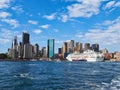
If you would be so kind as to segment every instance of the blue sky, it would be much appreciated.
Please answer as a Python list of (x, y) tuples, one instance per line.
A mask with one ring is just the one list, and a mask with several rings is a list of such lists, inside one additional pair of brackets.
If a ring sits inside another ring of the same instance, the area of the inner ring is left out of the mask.
[(84, 43), (83, 44), (87, 42), (93, 44), (91, 43), (96, 43), (100, 44), (100, 49), (102, 49), (107, 48), (110, 52), (119, 51), (120, 51), (120, 0), (0, 0), (0, 53), (5, 52), (7, 52), (7, 49), (11, 47), (12, 40), (16, 34), (18, 37), (18, 41), (22, 41), (22, 32), (28, 32), (30, 35), (30, 41), (33, 45), (37, 43), (39, 44), (40, 48), (47, 45), (47, 40), (50, 38), (54, 38), (55, 40), (56, 52), (58, 47), (61, 47), (64, 41), (71, 40), (71, 39), (80, 42)]

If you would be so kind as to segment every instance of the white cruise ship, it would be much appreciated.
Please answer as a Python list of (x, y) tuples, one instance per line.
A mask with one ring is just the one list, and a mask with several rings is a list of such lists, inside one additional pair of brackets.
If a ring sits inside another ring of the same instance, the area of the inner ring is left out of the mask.
[(78, 53), (76, 52), (68, 55), (66, 58), (68, 61), (86, 61), (90, 62), (103, 61), (104, 59), (103, 55), (99, 52), (96, 52), (92, 50), (87, 50), (82, 53)]

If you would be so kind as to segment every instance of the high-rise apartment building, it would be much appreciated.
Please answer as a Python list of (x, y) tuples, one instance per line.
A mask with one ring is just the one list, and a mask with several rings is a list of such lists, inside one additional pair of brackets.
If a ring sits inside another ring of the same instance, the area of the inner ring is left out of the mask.
[(77, 52), (78, 52), (82, 53), (83, 49), (82, 47), (82, 43), (78, 42), (76, 42), (76, 46)]
[(55, 40), (54, 39), (50, 39), (49, 38), (48, 42), (47, 46), (48, 44), (47, 54), (48, 58), (54, 58), (54, 52), (55, 44)]

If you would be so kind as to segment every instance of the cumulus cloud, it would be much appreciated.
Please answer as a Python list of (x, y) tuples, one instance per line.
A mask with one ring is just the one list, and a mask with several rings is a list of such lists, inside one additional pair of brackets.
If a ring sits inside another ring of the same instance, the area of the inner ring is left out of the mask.
[(55, 18), (56, 13), (54, 13), (50, 15), (44, 15), (43, 18), (45, 18), (49, 20), (54, 20)]
[(16, 7), (12, 7), (11, 9), (19, 13), (23, 13), (24, 12), (23, 8), (19, 6), (14, 6)]
[(35, 25), (39, 24), (38, 23), (37, 21), (32, 20), (28, 20), (28, 23)]
[(35, 34), (39, 34), (43, 32), (41, 31), (43, 30), (37, 29), (33, 31)]
[(120, 7), (120, 1), (109, 1), (103, 8), (104, 10), (109, 9), (111, 10), (109, 11), (112, 11), (116, 9), (118, 7)]
[(14, 27), (12, 28), (15, 28), (19, 26), (19, 22), (17, 20), (13, 19), (3, 19), (0, 21), (2, 21), (9, 24), (10, 25)]
[(48, 24), (43, 25), (39, 26), (39, 27), (45, 29), (47, 29), (51, 26)]
[(0, 18), (6, 18), (12, 15), (8, 12), (0, 12)]
[(11, 5), (9, 5), (11, 1), (11, 0), (0, 0), (0, 9), (7, 8)]
[(0, 42), (3, 42), (0, 44), (4, 44), (11, 43), (13, 36), (13, 34), (18, 35), (19, 35), (20, 32), (16, 31), (9, 30), (2, 28), (1, 27), (0, 34)]
[[(85, 41), (88, 41), (92, 43), (96, 42), (101, 44), (102, 45), (115, 45), (116, 43), (116, 45), (120, 43), (120, 17), (116, 18), (115, 20), (111, 20), (111, 22), (109, 19), (109, 24), (107, 24), (107, 28), (106, 29), (102, 28), (104, 29), (93, 29), (87, 30), (89, 31), (83, 34), (76, 34), (77, 37), (80, 38), (82, 37), (79, 37), (79, 35), (84, 37), (81, 38), (84, 38)], [(104, 25), (102, 24), (100, 25), (104, 27)], [(105, 20), (103, 23), (106, 22)]]
[(61, 18), (62, 22), (67, 22), (68, 18), (68, 16), (66, 15), (61, 15)]
[(73, 4), (67, 7), (69, 13), (69, 17), (92, 17), (90, 16), (95, 15), (99, 13), (99, 8), (101, 4), (101, 0), (76, 0), (79, 2), (74, 4)]

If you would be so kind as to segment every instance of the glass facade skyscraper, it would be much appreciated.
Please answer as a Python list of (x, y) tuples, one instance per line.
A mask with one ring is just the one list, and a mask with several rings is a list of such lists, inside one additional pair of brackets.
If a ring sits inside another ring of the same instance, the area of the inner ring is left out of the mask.
[(47, 52), (48, 58), (54, 58), (54, 49), (55, 48), (54, 44), (55, 46), (54, 41), (56, 40), (52, 39), (49, 39), (48, 42), (48, 48)]
[(29, 41), (30, 37), (29, 39), (30, 35), (27, 33), (23, 32), (22, 42), (24, 46), (24, 44), (29, 44), (31, 42)]

